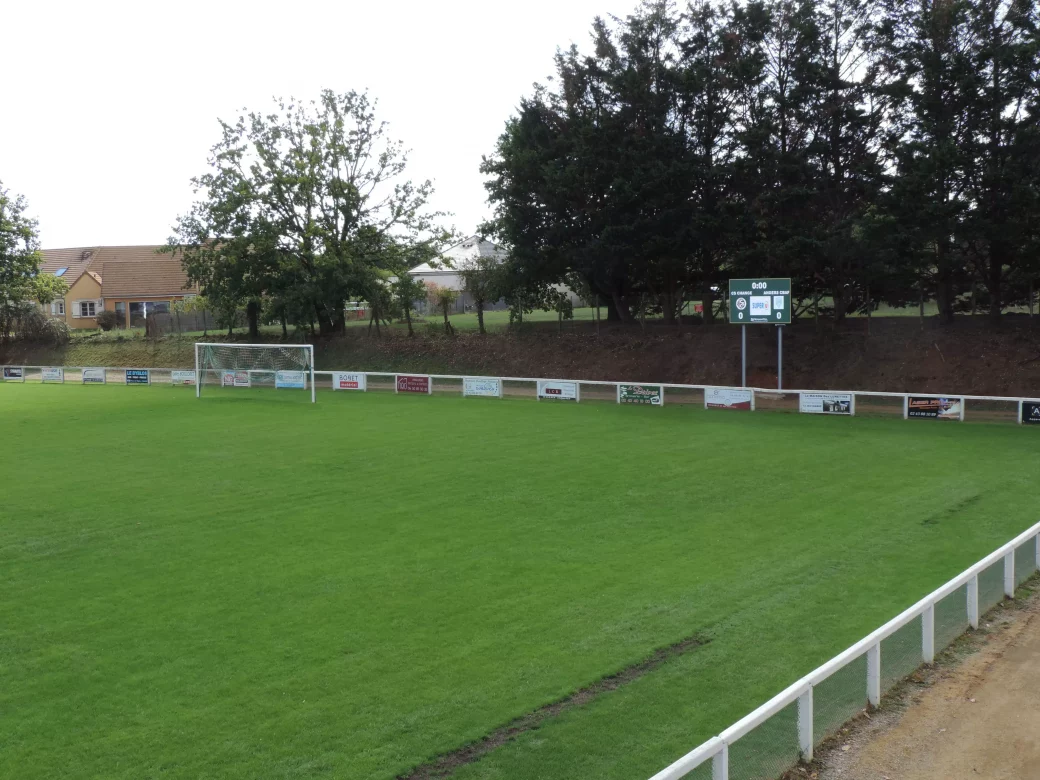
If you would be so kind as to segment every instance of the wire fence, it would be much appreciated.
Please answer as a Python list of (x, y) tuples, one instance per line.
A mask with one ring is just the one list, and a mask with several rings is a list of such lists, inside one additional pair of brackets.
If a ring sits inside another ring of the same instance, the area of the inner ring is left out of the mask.
[(883, 696), (923, 664), (932, 664), (937, 655), (970, 628), (978, 628), (980, 616), (1014, 594), (1016, 588), (1035, 574), (1040, 566), (1040, 527), (1038, 523), (839, 655), (822, 665), (750, 714), (653, 776), (651, 780), (710, 777), (714, 780), (774, 780), (802, 761), (812, 761), (814, 747), (838, 732), (843, 725), (866, 710), (879, 707)]
[[(316, 391), (345, 390), (404, 392), (421, 392), (432, 395), (445, 394), (524, 398), (582, 403), (601, 402), (655, 406), (686, 405), (733, 411), (766, 411), (850, 417), (854, 416), (1014, 423), (1040, 425), (1040, 398), (956, 395), (937, 393), (896, 393), (852, 390), (846, 391), (796, 389), (778, 390), (650, 382), (628, 382), (562, 379), (336, 371), (313, 371)], [(105, 383), (141, 384), (137, 373), (128, 376), (127, 372), (148, 372), (149, 384), (189, 384), (182, 379), (191, 369), (94, 367), (60, 367), (0, 365), (0, 380), (19, 382), (100, 383), (103, 375)], [(340, 382), (343, 375), (363, 378), (356, 382)], [(403, 377), (409, 379), (403, 387), (398, 380)], [(471, 393), (465, 388), (480, 385)]]

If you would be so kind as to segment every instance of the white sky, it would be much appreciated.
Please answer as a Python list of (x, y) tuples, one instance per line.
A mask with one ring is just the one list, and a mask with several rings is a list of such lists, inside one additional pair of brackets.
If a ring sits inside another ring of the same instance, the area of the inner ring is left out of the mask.
[(189, 177), (204, 172), (207, 151), (218, 138), (217, 118), (234, 119), (241, 108), (267, 110), (274, 95), (310, 99), (325, 87), (341, 92), (366, 89), (379, 101), (378, 115), (411, 152), (409, 178), (435, 180), (434, 208), (455, 213), (449, 222), (468, 235), (489, 212), (478, 168), (482, 154), (490, 154), (504, 123), (533, 84), (552, 74), (554, 50), (574, 42), (587, 52), (592, 19), (598, 14), (629, 14), (637, 0), (526, 0), (518, 4), (495, 0), (399, 0), (182, 1), (165, 3), (1, 1), (0, 72), (5, 73), (0, 100), (0, 181), (10, 190), (27, 196), (30, 214), (38, 218), (43, 247), (164, 243), (175, 219), (192, 201)]

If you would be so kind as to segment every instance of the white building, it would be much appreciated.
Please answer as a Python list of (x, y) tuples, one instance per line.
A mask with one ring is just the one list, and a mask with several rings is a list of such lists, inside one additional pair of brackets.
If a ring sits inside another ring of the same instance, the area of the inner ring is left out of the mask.
[(461, 292), (463, 286), (459, 270), (465, 268), (471, 263), (479, 258), (490, 257), (502, 262), (507, 258), (507, 251), (500, 246), (477, 235), (468, 238), (446, 249), (434, 263), (425, 263), (410, 270), (409, 274), (417, 279)]

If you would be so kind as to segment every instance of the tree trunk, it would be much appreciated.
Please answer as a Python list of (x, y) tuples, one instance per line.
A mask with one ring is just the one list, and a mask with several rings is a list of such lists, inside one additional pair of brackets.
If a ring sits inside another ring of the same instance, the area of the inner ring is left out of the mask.
[(283, 308), (280, 314), (280, 320), (282, 331), (283, 336), (283, 340), (287, 340), (288, 335), (287, 328), (287, 323), (286, 314)]
[(711, 288), (710, 282), (706, 281), (702, 293), (702, 320), (704, 324), (712, 324), (714, 321), (714, 313), (713, 309), (714, 299), (714, 292)]
[(639, 323), (642, 331), (645, 333), (645, 301), (644, 296), (641, 292), (639, 300)]
[(973, 318), (976, 314), (977, 308), (977, 287), (975, 282), (973, 280), (971, 287), (971, 292), (970, 296), (971, 302), (971, 315)]
[(230, 320), (229, 323), (227, 336), (229, 340), (233, 337), (233, 320)]
[(814, 323), (816, 331), (818, 332), (820, 328), (819, 309), (819, 297), (820, 299), (818, 288), (814, 288), (813, 308), (814, 314)]
[(251, 341), (255, 343), (259, 341), (259, 322), (260, 306), (258, 302), (254, 300), (247, 301), (246, 309), (249, 337)]
[(1001, 318), (1002, 310), (1002, 294), (1003, 270), (1005, 263), (1005, 259), (1009, 253), (1005, 244), (1002, 240), (991, 241), (990, 250), (989, 277), (988, 284), (990, 299), (990, 317), (994, 324), (998, 324)]
[(203, 318), (204, 332), (204, 336), (208, 336), (208, 309), (202, 309)]
[(667, 326), (674, 325), (676, 320), (675, 313), (675, 297), (673, 291), (666, 291), (660, 295), (660, 303), (662, 308), (664, 324)]
[(406, 319), (408, 334), (409, 337), (414, 337), (414, 332), (412, 320), (410, 314), (410, 302), (405, 301), (404, 306), (405, 319)]
[(606, 299), (607, 311), (607, 318), (608, 322), (614, 321), (625, 323), (629, 322), (630, 318), (628, 310), (619, 294), (614, 292)]
[(1034, 304), (1034, 281), (1031, 279), (1029, 283), (1029, 292), (1028, 307), (1029, 317), (1032, 318), (1033, 316)]
[(557, 307), (558, 321), (558, 332), (562, 334), (563, 330), (563, 313), (562, 308)]
[(865, 285), (866, 299), (867, 332), (868, 337), (871, 333), (872, 308), (871, 291), (869, 282)]
[(834, 319), (836, 324), (841, 324), (845, 322), (846, 306), (847, 306), (844, 287), (837, 286), (832, 290), (834, 313)]
[(919, 315), (921, 328), (924, 329), (925, 317), (925, 302), (923, 284), (919, 288)]
[[(600, 295), (596, 294), (595, 303), (595, 314), (596, 332), (597, 336), (600, 335), (600, 303), (599, 296)], [(1032, 305), (1030, 302), (1030, 308)]]
[(484, 319), (484, 301), (480, 298), (475, 299), (475, 304), (477, 312), (478, 326), (478, 330), (481, 335), (485, 335), (486, 333)]

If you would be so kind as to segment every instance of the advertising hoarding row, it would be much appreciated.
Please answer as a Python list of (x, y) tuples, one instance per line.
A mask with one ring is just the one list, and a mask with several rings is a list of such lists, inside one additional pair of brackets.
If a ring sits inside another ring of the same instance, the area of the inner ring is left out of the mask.
[(276, 389), (307, 389), (307, 373), (303, 371), (278, 370), (275, 375), (275, 385)]
[(1026, 401), (1021, 403), (1020, 422), (1024, 424), (1040, 424), (1040, 401)]
[(850, 393), (799, 393), (799, 412), (808, 414), (855, 415), (854, 396)]
[(400, 393), (413, 393), (432, 394), (432, 382), (429, 376), (407, 375), (395, 375), (395, 392)]
[(731, 410), (752, 411), (754, 407), (753, 402), (753, 392), (750, 390), (730, 388), (708, 388), (704, 391), (705, 409), (724, 409)]
[(463, 396), (488, 397), (502, 397), (502, 380), (495, 378), (473, 377), (468, 377), (463, 379)]
[(251, 376), (249, 371), (221, 371), (221, 387), (228, 387), (247, 388), (251, 387)]
[(964, 404), (963, 399), (954, 397), (950, 398), (921, 396), (909, 396), (906, 401), (906, 417), (911, 418), (924, 418), (948, 420), (963, 420)]
[(664, 405), (664, 394), (663, 387), (659, 385), (619, 384), (617, 391), (617, 403), (622, 404), (653, 405)]
[(577, 382), (539, 380), (537, 383), (537, 396), (539, 400), (552, 400), (579, 401), (579, 391)]
[(130, 385), (146, 385), (150, 384), (150, 373), (148, 369), (125, 369), (125, 384)]
[(366, 374), (353, 372), (333, 372), (332, 377), (332, 389), (343, 391), (349, 390), (366, 391), (367, 387)]

